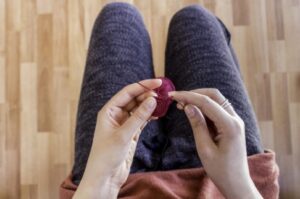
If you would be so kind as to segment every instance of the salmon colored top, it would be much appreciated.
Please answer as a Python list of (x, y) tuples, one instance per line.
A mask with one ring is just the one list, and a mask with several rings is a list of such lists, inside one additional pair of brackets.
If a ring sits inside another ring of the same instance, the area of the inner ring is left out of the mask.
[[(225, 198), (208, 176), (203, 168), (192, 168), (190, 169), (185, 169), (166, 171), (161, 171), (140, 173), (130, 174), (127, 180), (121, 188), (119, 192), (118, 198), (122, 199), (181, 199), (185, 198), (194, 199), (206, 198), (221, 199)], [(278, 182), (279, 170), (275, 160), (275, 154), (271, 151), (265, 151), (265, 153), (253, 155), (248, 157), (249, 168), (251, 177), (264, 199), (269, 199), (278, 198), (279, 194), (279, 187)], [(71, 180), (71, 175), (69, 175), (63, 182), (60, 187), (60, 199), (71, 199), (77, 187)]]

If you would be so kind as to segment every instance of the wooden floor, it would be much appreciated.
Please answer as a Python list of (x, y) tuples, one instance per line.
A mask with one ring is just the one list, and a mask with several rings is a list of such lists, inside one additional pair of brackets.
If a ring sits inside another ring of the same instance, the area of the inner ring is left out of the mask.
[[(58, 198), (58, 186), (71, 170), (74, 145), (74, 130), (77, 105), (87, 49), (93, 22), (99, 10), (109, 1), (93, 0), (0, 0), (0, 190), (0, 199), (19, 199), (36, 198), (51, 199)], [(300, 0), (152, 0), (135, 0), (129, 2), (134, 4), (140, 9), (152, 39), (156, 75), (163, 75), (164, 51), (168, 24), (171, 17), (177, 10), (191, 3), (200, 3), (220, 17), (232, 32), (233, 43), (240, 61), (245, 82), (250, 94), (259, 122), (265, 147), (275, 150), (281, 171), (280, 183), (281, 187), (281, 198), (291, 199), (300, 197), (300, 60)]]

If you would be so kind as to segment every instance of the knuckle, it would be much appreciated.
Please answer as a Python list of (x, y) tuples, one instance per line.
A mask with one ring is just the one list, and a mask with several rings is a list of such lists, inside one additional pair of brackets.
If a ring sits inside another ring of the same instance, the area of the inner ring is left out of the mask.
[(133, 85), (131, 84), (129, 84), (125, 86), (122, 90), (126, 91), (130, 89), (129, 88)]
[(241, 129), (244, 125), (244, 121), (239, 117), (234, 117), (234, 120), (237, 126), (239, 126)]
[(244, 132), (244, 124), (243, 120), (237, 117), (232, 117), (231, 123), (231, 127), (232, 131), (230, 132), (232, 132), (236, 135), (242, 135)]
[(129, 85), (124, 86), (126, 87), (122, 87), (124, 88), (120, 90), (120, 92), (123, 96), (125, 94), (126, 95), (129, 88)]
[(201, 89), (194, 89), (192, 90), (190, 91), (192, 92), (201, 94), (199, 93), (201, 93)]
[(216, 88), (211, 88), (211, 91), (214, 96), (220, 96), (221, 94), (221, 92)]
[(245, 131), (245, 124), (243, 120), (241, 119), (239, 120), (241, 133), (244, 133)]
[(188, 91), (182, 90), (184, 91), (179, 91), (179, 92), (182, 96), (186, 96), (190, 94), (192, 92)]
[(125, 96), (129, 99), (135, 98), (137, 96), (135, 96), (127, 90), (124, 90), (124, 96)]
[(194, 121), (193, 124), (194, 128), (198, 129), (199, 128), (203, 127), (205, 125), (205, 121), (204, 118), (197, 116), (196, 116)]
[(102, 115), (106, 114), (104, 113), (107, 112), (107, 109), (104, 105), (104, 107), (100, 109), (97, 113), (97, 117), (96, 115), (97, 119), (97, 121), (101, 119)]
[(135, 95), (134, 97), (130, 91), (132, 86), (132, 84), (129, 84), (127, 85), (120, 91), (122, 95), (126, 96), (127, 97), (131, 98), (135, 97)]
[(224, 100), (225, 97), (224, 97), (220, 91), (221, 90), (219, 90), (216, 88), (212, 88), (211, 91), (212, 94), (211, 94), (213, 98), (217, 101)]
[(194, 121), (193, 124), (194, 129), (199, 129), (201, 126), (202, 125), (200, 121), (198, 119)]
[(210, 103), (210, 98), (208, 96), (203, 95), (199, 97), (201, 98), (200, 99), (203, 105), (204, 107), (205, 105)]

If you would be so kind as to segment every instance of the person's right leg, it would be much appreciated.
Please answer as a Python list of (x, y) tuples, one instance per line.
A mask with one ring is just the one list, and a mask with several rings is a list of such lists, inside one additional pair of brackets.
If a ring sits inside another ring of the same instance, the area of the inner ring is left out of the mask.
[[(166, 66), (165, 75), (173, 81), (177, 90), (188, 90), (200, 88), (217, 88), (232, 104), (236, 111), (245, 122), (247, 150), (249, 156), (262, 151), (256, 119), (239, 72), (238, 63), (234, 56), (234, 52), (229, 47), (230, 34), (220, 21), (207, 10), (199, 6), (190, 6), (181, 10), (172, 18), (169, 29), (166, 53)], [(165, 131), (168, 135), (169, 143), (162, 160), (161, 170), (166, 170), (184, 168), (190, 168), (202, 166), (196, 150), (192, 130), (184, 112), (177, 109), (174, 102), (170, 108), (167, 115), (164, 119)]]
[[(125, 86), (132, 83), (145, 79), (154, 78), (154, 72), (152, 64), (152, 57), (150, 39), (141, 16), (134, 6), (124, 3), (112, 3), (104, 7), (95, 21), (90, 42), (78, 108), (76, 125), (75, 148), (75, 160), (72, 172), (72, 179), (75, 184), (79, 184), (83, 175), (91, 147), (96, 123), (97, 113), (111, 97)], [(140, 135), (130, 172), (132, 173), (146, 171), (154, 170), (160, 159), (160, 149), (163, 144), (163, 134), (160, 129), (159, 121), (151, 121), (146, 126)]]

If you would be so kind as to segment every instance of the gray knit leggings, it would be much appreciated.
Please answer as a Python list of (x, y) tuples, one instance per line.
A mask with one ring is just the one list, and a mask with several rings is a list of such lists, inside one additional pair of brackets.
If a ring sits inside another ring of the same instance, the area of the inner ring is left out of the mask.
[[(96, 121), (97, 113), (106, 102), (116, 93), (126, 85), (148, 78), (154, 78), (154, 74), (150, 39), (139, 12), (131, 5), (124, 3), (113, 3), (105, 6), (95, 21), (89, 47), (79, 103), (77, 117), (75, 151), (75, 162), (72, 172), (74, 184), (79, 184), (83, 174), (91, 147)], [(249, 155), (262, 152), (256, 119), (240, 75), (239, 67), (230, 43), (230, 34), (221, 21), (205, 9), (199, 6), (189, 6), (177, 12), (170, 22), (166, 51), (165, 76), (171, 79), (178, 90), (189, 90), (199, 88), (218, 88), (225, 97), (229, 99), (236, 111), (245, 122), (247, 150)], [(151, 121), (144, 129), (139, 140), (130, 173), (160, 170), (167, 170), (198, 167), (202, 166), (201, 162), (196, 151), (192, 130), (184, 112), (178, 110), (173, 102), (166, 116), (156, 121)]]

